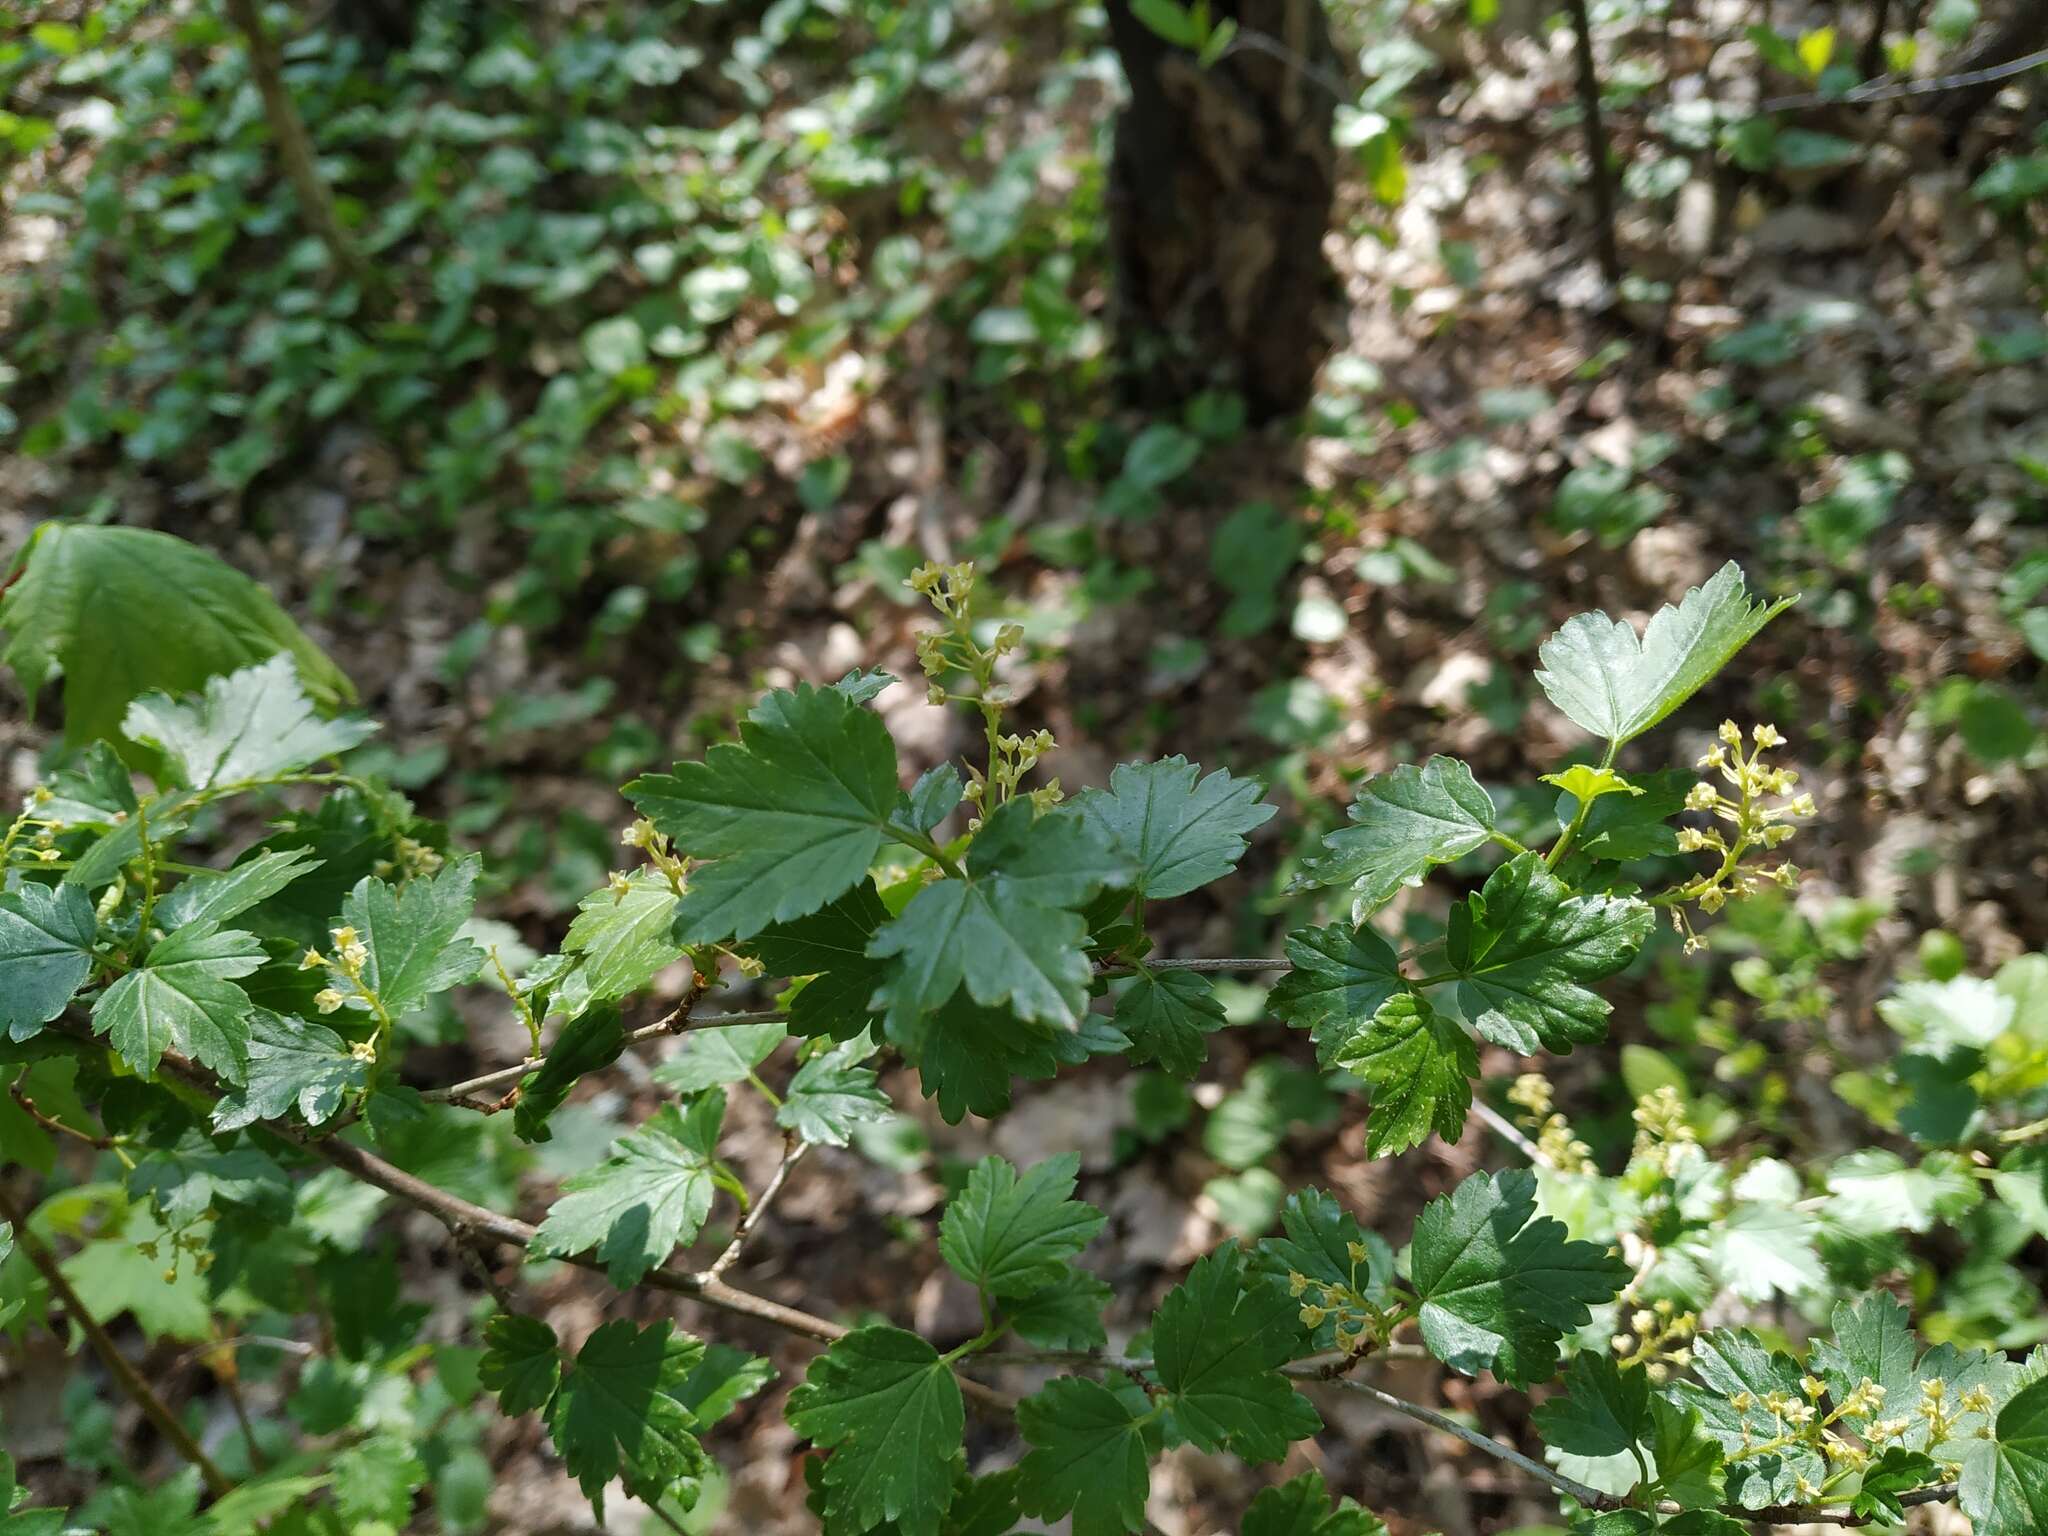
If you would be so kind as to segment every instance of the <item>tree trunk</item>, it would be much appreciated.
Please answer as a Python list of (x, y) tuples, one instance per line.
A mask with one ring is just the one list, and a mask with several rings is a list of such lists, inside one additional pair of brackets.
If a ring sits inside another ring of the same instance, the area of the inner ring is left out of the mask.
[(1211, 385), (1238, 389), (1255, 419), (1269, 419), (1302, 410), (1330, 347), (1335, 278), (1321, 248), (1332, 216), (1336, 157), (1331, 135), (1342, 71), (1318, 0), (1219, 0), (1211, 14), (1238, 22), (1238, 37), (1222, 59), (1204, 72), (1189, 51), (1166, 42), (1133, 15), (1127, 0), (1110, 0), (1110, 32), (1130, 85), (1131, 99), (1117, 121), (1110, 177), (1111, 235), (1115, 265), (1118, 350), (1132, 393), (1149, 406), (1170, 406)]

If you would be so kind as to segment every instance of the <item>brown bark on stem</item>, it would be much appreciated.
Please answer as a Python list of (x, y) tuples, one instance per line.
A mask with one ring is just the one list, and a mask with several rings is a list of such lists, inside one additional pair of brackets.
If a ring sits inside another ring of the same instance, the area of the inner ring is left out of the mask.
[(1589, 161), (1589, 181), (1593, 202), (1595, 251), (1603, 275), (1610, 284), (1618, 283), (1623, 273), (1616, 235), (1616, 202), (1607, 135), (1601, 108), (1599, 77), (1593, 47), (1591, 20), (1586, 0), (1569, 0), (1577, 73), (1576, 91), (1581, 109), (1585, 148)]

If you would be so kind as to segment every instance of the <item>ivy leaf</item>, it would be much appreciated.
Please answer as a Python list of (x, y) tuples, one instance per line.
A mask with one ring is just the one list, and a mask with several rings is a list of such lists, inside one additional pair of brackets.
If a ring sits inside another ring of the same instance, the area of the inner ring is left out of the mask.
[(1105, 1218), (1099, 1210), (1074, 1198), (1080, 1155), (1070, 1152), (1042, 1161), (1020, 1176), (1015, 1167), (998, 1156), (984, 1157), (970, 1172), (965, 1188), (948, 1205), (940, 1225), (939, 1254), (964, 1281), (993, 1297), (1025, 1297), (1060, 1280), (1077, 1254), (1101, 1231)]
[(1488, 841), (1495, 826), (1495, 806), (1462, 761), (1435, 755), (1419, 768), (1409, 763), (1361, 781), (1348, 813), (1353, 825), (1327, 835), (1322, 842), (1326, 851), (1303, 862), (1301, 886), (1350, 888), (1353, 893), (1353, 922), (1361, 923), (1405, 886), (1419, 885), (1430, 868), (1463, 857)]
[(0, 892), (0, 1026), (9, 1040), (22, 1043), (40, 1032), (44, 1025), (58, 1017), (91, 973), (97, 924), (92, 902), (83, 889), (74, 885), (47, 886), (25, 880), (17, 889)]
[(1074, 1536), (1104, 1536), (1141, 1529), (1149, 1486), (1149, 1460), (1158, 1440), (1146, 1394), (1132, 1382), (1113, 1386), (1085, 1377), (1058, 1377), (1018, 1405), (1018, 1426), (1031, 1449), (1020, 1465), (1020, 1507), (1028, 1513), (1054, 1520), (1072, 1513)]
[(804, 1062), (790, 1082), (782, 1105), (776, 1110), (776, 1123), (803, 1140), (818, 1145), (842, 1147), (848, 1144), (855, 1124), (887, 1118), (892, 1106), (879, 1088), (875, 1071), (858, 1063), (865, 1046), (841, 1046)]
[(632, 1286), (680, 1245), (694, 1241), (713, 1200), (716, 1145), (726, 1106), (722, 1091), (702, 1095), (683, 1108), (668, 1105), (616, 1142), (604, 1162), (568, 1180), (531, 1242), (536, 1257), (569, 1256), (593, 1249), (615, 1286)]
[(514, 1110), (514, 1133), (522, 1140), (540, 1144), (553, 1139), (548, 1122), (581, 1078), (615, 1062), (625, 1047), (625, 1035), (619, 1010), (615, 1004), (603, 1003), (589, 1008), (565, 1024), (536, 1072), (524, 1078)]
[(1744, 1508), (1753, 1509), (1797, 1501), (1801, 1479), (1818, 1487), (1827, 1475), (1820, 1453), (1796, 1442), (1766, 1453), (1737, 1455), (1752, 1445), (1780, 1438), (1789, 1427), (1762, 1404), (1767, 1397), (1779, 1393), (1796, 1402), (1807, 1401), (1801, 1385), (1802, 1369), (1789, 1355), (1768, 1349), (1752, 1332), (1717, 1330), (1698, 1336), (1692, 1347), (1696, 1382), (1682, 1382), (1672, 1389), (1675, 1400), (1698, 1411), (1705, 1427), (1729, 1458), (1726, 1470), (1726, 1494)]
[(93, 1033), (107, 1035), (116, 1052), (141, 1075), (151, 1077), (166, 1049), (173, 1049), (206, 1065), (229, 1084), (241, 1084), (246, 1072), (251, 1000), (234, 981), (255, 971), (266, 958), (259, 940), (243, 931), (218, 932), (213, 924), (201, 923), (176, 930), (153, 946), (143, 964), (121, 976), (100, 997), (92, 1012)]
[(1275, 806), (1261, 803), (1262, 787), (1221, 770), (1200, 778), (1201, 768), (1178, 755), (1147, 763), (1118, 765), (1112, 772), (1108, 789), (1091, 788), (1074, 797), (1073, 808), (1097, 829), (1102, 841), (1122, 851), (1132, 868), (1129, 888), (1140, 897), (1168, 898), (1187, 894), (1230, 873), (1245, 853), (1247, 835), (1275, 815)]
[(873, 1021), (869, 1001), (886, 972), (886, 963), (869, 957), (868, 946), (890, 916), (872, 880), (865, 880), (810, 915), (763, 929), (746, 947), (775, 976), (810, 977), (790, 999), (790, 1029), (801, 1036), (846, 1040), (861, 1033)]
[(683, 1035), (680, 1049), (655, 1069), (654, 1081), (686, 1095), (744, 1080), (788, 1038), (784, 1025), (771, 1023), (692, 1028)]
[(189, 877), (166, 895), (156, 906), (157, 922), (167, 931), (196, 922), (224, 922), (266, 901), (299, 878), (322, 866), (306, 848), (284, 850), (265, 850), (223, 873)]
[(472, 856), (447, 865), (434, 875), (415, 877), (400, 887), (370, 876), (359, 881), (342, 904), (341, 922), (354, 928), (368, 952), (361, 974), (362, 984), (376, 993), (387, 1013), (397, 1019), (430, 996), (473, 979), (485, 958), (483, 950), (459, 933), (472, 914), (480, 859)]
[(1659, 608), (1640, 637), (1631, 625), (1596, 612), (1572, 617), (1539, 648), (1543, 667), (1535, 676), (1554, 705), (1583, 730), (1619, 745), (1657, 725), (1704, 684), (1749, 640), (1796, 599), (1751, 603), (1740, 568), (1731, 560), (1702, 587), (1689, 590), (1678, 605)]
[(693, 869), (689, 890), (676, 910), (673, 937), (682, 945), (751, 938), (769, 924), (805, 916), (844, 893), (868, 874), (898, 800), (896, 749), (881, 719), (837, 689), (800, 685), (795, 691), (769, 693), (740, 727), (741, 742), (715, 744), (700, 763), (678, 763), (671, 775), (644, 775), (626, 786), (628, 797), (683, 853), (708, 862)]
[(261, 586), (200, 546), (161, 532), (51, 519), (35, 529), (16, 579), (0, 595), (0, 624), (9, 641), (0, 659), (16, 670), (26, 695), (33, 699), (54, 669), (63, 671), (65, 740), (74, 747), (96, 739), (115, 740), (128, 702), (152, 691), (184, 692), (280, 652), (293, 657), (302, 683), (322, 707), (336, 707), (355, 696), (346, 676), (313, 644)]
[(1436, 1357), (1469, 1376), (1485, 1368), (1512, 1385), (1524, 1386), (1547, 1378), (1555, 1368), (1560, 1337), (1590, 1320), (1590, 1307), (1610, 1301), (1629, 1277), (1629, 1267), (1601, 1246), (1568, 1238), (1562, 1222), (1535, 1214), (1536, 1180), (1527, 1168), (1468, 1177), (1449, 1195), (1430, 1201), (1416, 1221), (1410, 1259), (1411, 1283), (1421, 1305), (1419, 1322), (1425, 1344)]
[(886, 1520), (895, 1521), (907, 1536), (936, 1536), (953, 1492), (954, 1459), (961, 1448), (964, 1420), (961, 1392), (949, 1366), (927, 1340), (891, 1326), (873, 1325), (846, 1334), (813, 1361), (805, 1381), (791, 1393), (785, 1416), (796, 1432), (832, 1453), (822, 1475), (828, 1515), (864, 1532)]
[(490, 1318), (484, 1328), (485, 1350), (479, 1363), (479, 1382), (497, 1395), (502, 1412), (509, 1417), (543, 1409), (552, 1399), (561, 1379), (561, 1359), (554, 1332), (546, 1323), (525, 1315), (500, 1312)]
[(284, 1119), (296, 1108), (308, 1127), (318, 1127), (338, 1112), (347, 1097), (359, 1091), (367, 1080), (368, 1062), (352, 1054), (348, 1042), (324, 1026), (257, 1008), (249, 1013), (245, 1082), (224, 1094), (215, 1107), (212, 1124), (216, 1134), (236, 1130), (261, 1121)]
[(1067, 1267), (1049, 1283), (1024, 1296), (1004, 1300), (1001, 1315), (1015, 1333), (1026, 1342), (1041, 1349), (1099, 1349), (1108, 1342), (1102, 1315), (1113, 1294), (1109, 1286), (1097, 1276), (1077, 1267)]
[(607, 1321), (592, 1332), (563, 1376), (547, 1412), (550, 1432), (569, 1472), (575, 1476), (602, 1523), (604, 1487), (617, 1477), (634, 1496), (655, 1503), (682, 1482), (701, 1477), (710, 1464), (695, 1434), (696, 1420), (679, 1395), (703, 1353), (703, 1345), (664, 1320), (641, 1330), (624, 1318)]
[(1156, 1062), (1177, 1078), (1192, 1079), (1208, 1056), (1205, 1035), (1225, 1026), (1226, 1017), (1210, 983), (1197, 973), (1185, 970), (1141, 971), (1118, 997), (1113, 1022), (1130, 1040), (1129, 1056), (1134, 1063)]
[(1587, 1351), (1574, 1357), (1564, 1376), (1560, 1394), (1537, 1405), (1532, 1413), (1536, 1427), (1547, 1446), (1574, 1456), (1603, 1457), (1621, 1455), (1650, 1440), (1652, 1432), (1650, 1381), (1644, 1368), (1621, 1368), (1612, 1357)]
[(204, 790), (292, 773), (320, 759), (340, 755), (375, 732), (375, 723), (359, 717), (322, 720), (301, 688), (298, 669), (291, 656), (277, 655), (259, 664), (206, 680), (202, 695), (187, 702), (158, 692), (139, 697), (128, 707), (121, 729), (129, 739), (158, 749), (172, 782), (189, 789)]
[(920, 889), (900, 915), (881, 928), (868, 948), (871, 957), (895, 960), (870, 1002), (881, 1011), (891, 1040), (916, 1041), (923, 1018), (944, 1004), (964, 985), (972, 1000), (990, 1007), (1007, 1007), (1022, 1020), (1075, 1028), (1086, 1003), (1090, 968), (1084, 949), (1088, 926), (1075, 910), (1099, 889), (1127, 877), (1129, 866), (1080, 816), (1059, 810), (1038, 817), (1029, 801), (1013, 799), (989, 816), (968, 851), (964, 878), (943, 880)]
[(1574, 895), (1545, 868), (1541, 856), (1527, 852), (1498, 867), (1478, 892), (1452, 911), (1447, 957), (1459, 979), (1458, 1002), (1483, 1038), (1528, 1056), (1541, 1048), (1559, 1055), (1604, 1036), (1610, 1005), (1584, 984), (1615, 974), (1627, 965), (1653, 926), (1652, 910), (1638, 899)]
[(670, 936), (679, 899), (665, 877), (650, 868), (633, 871), (623, 892), (607, 886), (584, 897), (562, 943), (562, 952), (582, 957), (564, 984), (564, 1004), (577, 1011), (590, 1002), (623, 998), (646, 987), (657, 973), (680, 958), (683, 951)]
[(1412, 993), (1397, 993), (1384, 1002), (1369, 1023), (1336, 1052), (1337, 1063), (1357, 1074), (1368, 1087), (1373, 1110), (1367, 1126), (1367, 1154), (1373, 1157), (1396, 1153), (1421, 1143), (1432, 1129), (1445, 1141), (1458, 1141), (1471, 1105), (1471, 1080), (1479, 1071), (1478, 1050), (1462, 1028), (1437, 1014), (1424, 998)]
[(1391, 996), (1408, 989), (1394, 950), (1371, 929), (1334, 925), (1296, 930), (1286, 936), (1286, 952), (1293, 968), (1274, 987), (1267, 1000), (1275, 1015), (1288, 1025), (1311, 1030), (1320, 1063), (1327, 1070), (1335, 1065), (1336, 1055), (1361, 1025), (1372, 1019)]
[(1312, 1469), (1284, 1483), (1261, 1490), (1247, 1510), (1239, 1536), (1385, 1536), (1386, 1527), (1376, 1516), (1346, 1496), (1332, 1508), (1323, 1474)]
[(1228, 1447), (1249, 1461), (1278, 1460), (1292, 1442), (1316, 1433), (1322, 1422), (1315, 1409), (1277, 1369), (1292, 1359), (1303, 1336), (1298, 1305), (1286, 1288), (1260, 1275), (1248, 1276), (1245, 1252), (1228, 1246), (1204, 1256), (1161, 1302), (1154, 1319), (1154, 1356), (1169, 1415), (1181, 1436), (1211, 1453)]

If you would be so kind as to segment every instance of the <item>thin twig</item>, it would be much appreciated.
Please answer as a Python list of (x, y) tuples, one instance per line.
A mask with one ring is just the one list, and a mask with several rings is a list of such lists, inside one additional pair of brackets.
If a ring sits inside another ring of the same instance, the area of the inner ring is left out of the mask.
[(757, 1231), (769, 1208), (781, 1192), (795, 1166), (808, 1152), (810, 1144), (791, 1134), (786, 1141), (784, 1154), (763, 1190), (744, 1214), (727, 1246), (703, 1273), (707, 1280), (717, 1280), (740, 1258), (746, 1245)]
[[(517, 1064), (497, 1069), (446, 1087), (425, 1091), (420, 1097), (429, 1102), (453, 1102), (515, 1082), (539, 1068), (545, 1059), (544, 1055), (525, 1058)], [(782, 1010), (758, 1010), (694, 1018), (689, 1021), (690, 1030), (748, 1024), (786, 1021), (788, 1014)], [(629, 1032), (623, 1039), (627, 1048), (681, 1032), (674, 1026), (682, 1013), (680, 1006), (651, 1023)]]
[(2048, 49), (2041, 49), (2005, 63), (1973, 71), (1921, 81), (1896, 82), (1874, 81), (1836, 95), (1809, 93), (1768, 99), (1759, 103), (1759, 112), (1791, 111), (1826, 105), (1861, 105), (1927, 95), (1942, 94), (2017, 76), (2048, 63)]
[(197, 1469), (211, 1494), (217, 1498), (231, 1492), (235, 1486), (122, 1353), (97, 1319), (90, 1313), (64, 1275), (53, 1253), (32, 1229), (4, 1189), (0, 1187), (0, 1218), (12, 1224), (15, 1240), (123, 1391), (187, 1463)]
[(1474, 1098), (1473, 1110), (1486, 1125), (1538, 1166), (1552, 1167), (1550, 1158), (1513, 1123), (1482, 1100)]

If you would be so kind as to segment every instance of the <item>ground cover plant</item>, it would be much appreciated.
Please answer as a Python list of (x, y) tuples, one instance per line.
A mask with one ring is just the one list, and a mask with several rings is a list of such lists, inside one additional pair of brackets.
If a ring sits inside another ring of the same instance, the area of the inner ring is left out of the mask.
[[(1328, 1431), (1319, 1400), (1356, 1392), (1548, 1482), (1575, 1531), (1732, 1533), (1757, 1520), (1895, 1522), (1917, 1504), (1955, 1500), (1985, 1536), (2037, 1531), (2048, 1504), (2048, 1350), (2025, 1356), (1925, 1337), (1881, 1278), (1910, 1234), (1976, 1219), (2039, 1220), (2044, 959), (1903, 989), (1888, 1015), (1910, 1042), (1889, 1089), (1918, 1161), (1872, 1146), (1820, 1167), (1713, 1156), (1673, 1083), (1638, 1093), (1626, 1161), (1603, 1170), (1554, 1096), (1543, 1063), (1605, 1048), (1608, 982), (1667, 921), (1694, 947), (1715, 913), (1798, 878), (1786, 848), (1812, 813), (1774, 723), (1727, 723), (1694, 765), (1665, 767), (1652, 734), (1791, 601), (1753, 598), (1732, 564), (1637, 628), (1595, 612), (1546, 639), (1534, 681), (1598, 751), (1559, 769), (1545, 837), (1515, 836), (1465, 764), (1442, 754), (1368, 777), (1299, 880), (1335, 896), (1334, 920), (1287, 933), (1284, 957), (1162, 956), (1150, 935), (1162, 909), (1227, 875), (1272, 812), (1257, 783), (1171, 757), (1121, 765), (1103, 785), (1063, 794), (1050, 737), (1012, 731), (998, 665), (1021, 633), (977, 620), (975, 571), (959, 564), (912, 575), (937, 617), (917, 647), (929, 707), (971, 710), (982, 750), (906, 782), (874, 699), (904, 682), (873, 672), (768, 693), (703, 757), (631, 780), (624, 842), (644, 860), (589, 894), (559, 953), (511, 964), (473, 920), (479, 865), (378, 781), (334, 767), (376, 727), (312, 702), (332, 674), (255, 590), (202, 610), (259, 656), (177, 695), (148, 686), (154, 656), (115, 676), (67, 672), (76, 755), (30, 794), (5, 834), (0, 946), (16, 1160), (51, 1135), (97, 1148), (104, 1176), (25, 1209), (6, 1196), (14, 1323), (58, 1312), (189, 1466), (163, 1487), (109, 1486), (85, 1517), (115, 1529), (326, 1531), (405, 1528), (423, 1493), (446, 1504), (470, 1405), (536, 1417), (599, 1515), (621, 1492), (681, 1521), (715, 1473), (704, 1436), (776, 1373), (717, 1335), (721, 1315), (774, 1325), (821, 1345), (784, 1401), (825, 1530), (1004, 1531), (1033, 1516), (1100, 1532), (1144, 1530), (1151, 1461), (1177, 1445), (1269, 1464)], [(1077, 1157), (975, 1162), (925, 1238), (977, 1299), (979, 1329), (938, 1340), (889, 1320), (849, 1324), (753, 1292), (736, 1279), (794, 1164), (892, 1113), (877, 1070), (892, 1061), (946, 1119), (1003, 1117), (1016, 1084), (1103, 1056), (1192, 1077), (1225, 1019), (1214, 976), (1277, 971), (1271, 1014), (1303, 1032), (1378, 1157), (1487, 1121), (1523, 1161), (1467, 1176), (1397, 1233), (1366, 1229), (1325, 1189), (1287, 1190), (1278, 1236), (1216, 1245), (1113, 1347), (1102, 1319), (1110, 1289), (1081, 1262), (1105, 1215), (1076, 1195)], [(106, 1305), (194, 1309), (223, 1342), (242, 1318), (321, 1320), (287, 1424), (242, 1425), (230, 1461), (204, 1447), (93, 1319)], [(536, 1145), (586, 1076), (672, 1037), (660, 1105), (527, 1222), (479, 1151), (488, 1125)], [(136, 535), (84, 529), (35, 546), (0, 608), (12, 662), (33, 689), (71, 640), (95, 571)], [(459, 1337), (428, 1337), (394, 1273), (357, 1262), (387, 1211), (429, 1213), (478, 1298)], [(437, 996), (487, 986), (528, 1031), (530, 1057), (460, 1083), (423, 1084), (410, 1064)], [(1547, 1463), (1374, 1383), (1370, 1366), (1409, 1355), (1529, 1393)], [(699, 1304), (702, 1331), (619, 1314), (567, 1340), (522, 1300), (533, 1276), (562, 1261)], [(1482, 847), (1500, 855), (1432, 940), (1398, 951), (1372, 920), (1394, 894)], [(1307, 1470), (1252, 1500), (1246, 1531), (1378, 1531), (1381, 1520)], [(783, 1134), (781, 1161), (753, 1187), (720, 1154), (732, 1099), (759, 1095)], [(244, 799), (264, 805), (262, 835), (210, 865), (187, 852)], [(1791, 1296), (1820, 1325), (1795, 1353), (1758, 1306)], [(694, 979), (673, 1008), (635, 1007), (658, 972), (680, 963)], [(778, 978), (773, 1008), (722, 1009), (724, 984)], [(1481, 1042), (1525, 1060), (1511, 1084), (1477, 1082)], [(1645, 885), (1642, 861), (1677, 852), (1698, 862), (1684, 878)], [(969, 1461), (970, 1410), (1010, 1449)], [(9, 1529), (63, 1530), (65, 1512), (21, 1508)]]

